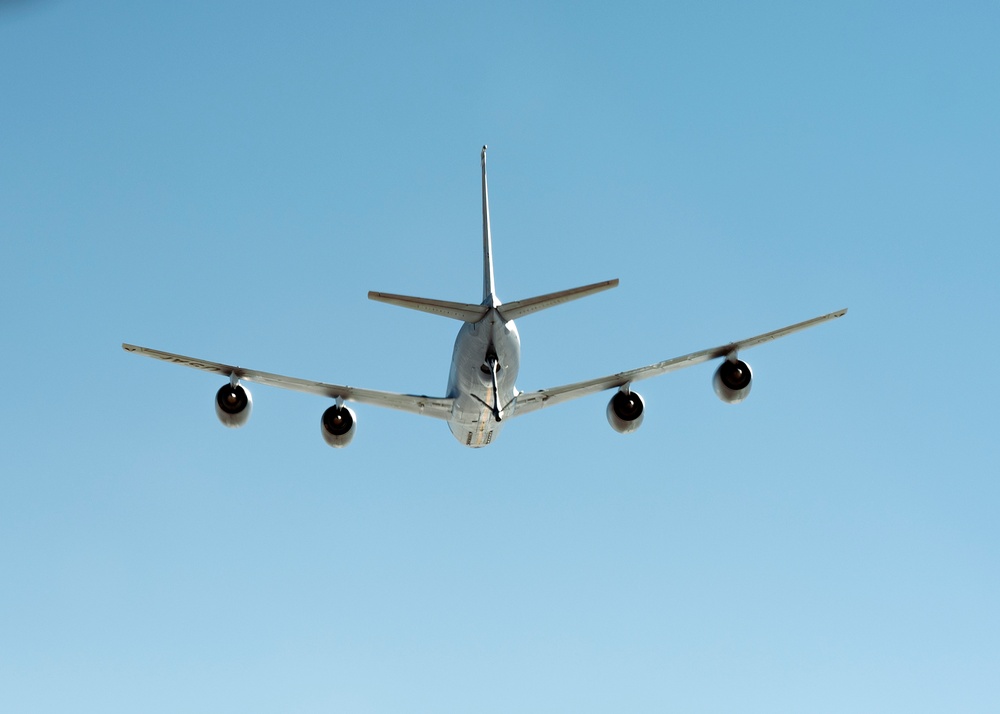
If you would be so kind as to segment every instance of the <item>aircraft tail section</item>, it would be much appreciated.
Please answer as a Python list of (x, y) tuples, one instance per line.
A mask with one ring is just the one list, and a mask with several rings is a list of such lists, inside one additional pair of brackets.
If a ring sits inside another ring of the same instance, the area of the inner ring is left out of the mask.
[(495, 307), (498, 303), (495, 293), (495, 289), (489, 209), (487, 179), (486, 156), (487, 146), (483, 145), (481, 153), (482, 177), (483, 241), (483, 253), (484, 257), (483, 274), (483, 304), (488, 304)]
[(369, 299), (472, 323), (481, 321), (492, 309), (496, 309), (504, 320), (508, 321), (617, 286), (618, 279), (610, 280), (503, 304), (497, 298), (495, 288), (489, 208), (486, 160), (487, 147), (483, 145), (481, 153), (482, 173), (483, 247), (483, 301), (479, 304), (462, 303), (371, 291), (368, 295)]
[(618, 278), (588, 285), (503, 304), (497, 308), (504, 320), (515, 320), (522, 316), (536, 312), (609, 289), (616, 287), (619, 283)]
[(489, 306), (462, 303), (370, 291), (368, 295), (369, 299), (446, 317), (472, 323), (480, 321), (488, 312)]
[[(461, 303), (441, 300), (370, 291), (367, 296), (372, 300), (472, 323), (482, 320), (494, 305)], [(505, 321), (514, 320), (526, 315), (615, 287), (619, 284), (619, 280), (615, 279), (503, 304), (497, 303), (495, 307)]]

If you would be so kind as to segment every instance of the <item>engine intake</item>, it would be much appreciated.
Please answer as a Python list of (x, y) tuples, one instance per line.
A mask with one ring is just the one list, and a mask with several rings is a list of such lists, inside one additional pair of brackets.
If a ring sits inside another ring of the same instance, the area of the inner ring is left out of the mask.
[(345, 406), (335, 405), (324, 411), (321, 420), (321, 433), (326, 443), (335, 448), (342, 448), (347, 446), (353, 438), (356, 430), (356, 416), (353, 410)]
[(746, 363), (740, 360), (731, 361), (727, 359), (719, 367), (714, 374), (713, 387), (718, 397), (723, 401), (731, 404), (743, 401), (749, 394), (752, 383), (752, 374), (750, 366)]
[(218, 390), (215, 399), (215, 410), (218, 418), (223, 425), (230, 428), (236, 428), (244, 426), (249, 419), (252, 411), (252, 395), (244, 386), (238, 384), (234, 386), (228, 383)]
[(644, 413), (644, 403), (642, 397), (634, 391), (625, 392), (619, 390), (610, 400), (606, 412), (609, 423), (614, 430), (619, 433), (631, 433), (638, 429), (642, 422)]

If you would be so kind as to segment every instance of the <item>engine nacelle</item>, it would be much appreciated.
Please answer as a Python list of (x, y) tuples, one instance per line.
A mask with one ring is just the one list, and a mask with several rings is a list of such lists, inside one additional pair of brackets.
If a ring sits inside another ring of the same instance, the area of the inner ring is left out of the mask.
[(215, 411), (220, 422), (227, 427), (236, 428), (244, 426), (249, 419), (252, 411), (252, 397), (250, 391), (238, 383), (235, 387), (228, 383), (218, 390), (215, 399)]
[(743, 401), (749, 394), (752, 382), (752, 373), (749, 365), (741, 360), (730, 361), (726, 359), (716, 371), (713, 380), (713, 387), (718, 397), (723, 401), (731, 404)]
[(638, 429), (642, 422), (644, 413), (644, 403), (640, 395), (633, 391), (627, 392), (619, 391), (611, 398), (606, 411), (608, 422), (617, 433), (631, 433)]
[(356, 430), (356, 416), (353, 410), (346, 406), (333, 405), (323, 413), (321, 420), (321, 433), (326, 443), (335, 448), (342, 448), (348, 445), (353, 438)]

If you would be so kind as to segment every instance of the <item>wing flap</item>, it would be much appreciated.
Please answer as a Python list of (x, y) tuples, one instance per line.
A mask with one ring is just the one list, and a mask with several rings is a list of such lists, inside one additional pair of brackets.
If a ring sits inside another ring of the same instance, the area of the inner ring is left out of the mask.
[(335, 399), (340, 398), (345, 400), (419, 414), (445, 420), (451, 418), (453, 399), (449, 398), (402, 394), (365, 389), (297, 378), (220, 363), (200, 359), (129, 344), (123, 342), (122, 346), (125, 351), (228, 377), (235, 375), (238, 379)]

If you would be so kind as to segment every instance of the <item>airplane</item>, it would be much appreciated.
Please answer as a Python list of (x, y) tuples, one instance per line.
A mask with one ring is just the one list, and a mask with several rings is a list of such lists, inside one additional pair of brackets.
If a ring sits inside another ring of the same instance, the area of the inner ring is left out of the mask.
[(496, 440), (507, 421), (558, 404), (606, 390), (616, 389), (605, 410), (611, 428), (620, 433), (632, 433), (640, 427), (645, 411), (644, 399), (631, 387), (637, 381), (722, 358), (713, 378), (714, 391), (726, 403), (741, 403), (748, 395), (753, 381), (750, 366), (737, 356), (741, 351), (843, 316), (846, 308), (756, 336), (610, 375), (536, 391), (520, 392), (515, 386), (520, 364), (520, 338), (514, 320), (545, 309), (616, 287), (620, 281), (614, 279), (506, 303), (499, 301), (495, 287), (486, 166), (486, 145), (481, 150), (483, 235), (483, 295), (481, 303), (462, 303), (379, 292), (368, 292), (372, 300), (455, 319), (463, 323), (456, 338), (445, 395), (439, 397), (378, 391), (290, 377), (123, 343), (125, 351), (220, 375), (229, 380), (216, 392), (215, 409), (220, 422), (229, 428), (246, 425), (253, 407), (251, 392), (243, 385), (244, 381), (318, 395), (335, 401), (321, 416), (321, 434), (326, 443), (337, 449), (349, 445), (357, 430), (357, 415), (347, 402), (385, 407), (444, 420), (459, 443), (470, 448), (486, 447)]

